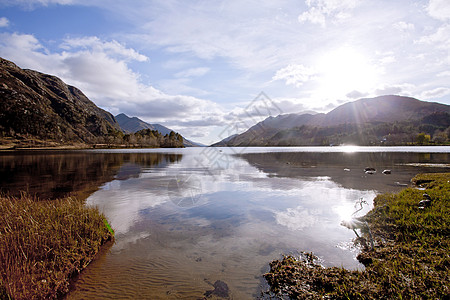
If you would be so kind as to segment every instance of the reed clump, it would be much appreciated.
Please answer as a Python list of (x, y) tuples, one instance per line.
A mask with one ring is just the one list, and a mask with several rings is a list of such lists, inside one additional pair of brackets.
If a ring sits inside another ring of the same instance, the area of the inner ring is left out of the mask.
[[(365, 271), (351, 271), (338, 267), (325, 268), (320, 265), (313, 254), (304, 254), (300, 257), (286, 256), (281, 260), (270, 262), (271, 271), (264, 275), (270, 286), (269, 294), (279, 297), (288, 297), (298, 299), (448, 299), (450, 290), (450, 172), (439, 174), (419, 174), (411, 181), (426, 189), (408, 188), (397, 194), (385, 194), (377, 196), (374, 201), (374, 207), (365, 217), (372, 231), (375, 241), (375, 249), (365, 248), (358, 257), (359, 261), (365, 265)], [(432, 198), (430, 207), (421, 207), (417, 204), (425, 197)]]
[(113, 232), (109, 229), (105, 218), (96, 208), (86, 207), (82, 201), (70, 197), (58, 200), (40, 201), (29, 196), (13, 197), (0, 195), (0, 268), (1, 272), (0, 283), (0, 298), (29, 299), (57, 298), (68, 292), (70, 279), (88, 265), (98, 251), (102, 244), (113, 238)]

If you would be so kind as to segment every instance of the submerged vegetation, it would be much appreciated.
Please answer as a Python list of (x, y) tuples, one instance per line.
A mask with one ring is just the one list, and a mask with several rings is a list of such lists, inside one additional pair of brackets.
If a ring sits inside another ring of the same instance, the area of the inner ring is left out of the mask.
[(68, 292), (70, 279), (88, 265), (94, 257), (102, 244), (113, 238), (113, 231), (102, 214), (95, 208), (86, 207), (83, 201), (68, 197), (63, 199), (47, 201), (41, 201), (25, 195), (20, 197), (0, 196), (0, 268), (1, 272), (0, 283), (0, 299), (30, 299), (57, 298)]
[[(264, 275), (270, 286), (270, 294), (281, 297), (300, 299), (447, 299), (450, 292), (450, 173), (440, 174), (421, 174), (411, 179), (415, 184), (426, 189), (408, 188), (397, 194), (385, 194), (377, 196), (374, 201), (374, 207), (365, 217), (372, 231), (375, 241), (375, 247), (372, 251), (366, 246), (357, 259), (366, 266), (364, 271), (350, 271), (339, 267), (324, 268), (317, 261), (317, 257), (310, 253), (303, 253), (301, 257), (286, 256), (282, 259), (271, 262), (270, 271)], [(431, 197), (431, 206), (421, 209), (418, 204), (424, 197), (424, 192)]]

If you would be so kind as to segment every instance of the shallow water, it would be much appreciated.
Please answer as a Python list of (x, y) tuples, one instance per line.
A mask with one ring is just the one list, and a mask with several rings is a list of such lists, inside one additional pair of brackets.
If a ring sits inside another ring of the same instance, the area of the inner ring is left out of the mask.
[[(98, 206), (107, 217), (116, 233), (116, 243), (88, 267), (75, 283), (68, 299), (105, 298), (156, 299), (179, 298), (203, 298), (206, 292), (214, 290), (213, 284), (219, 280), (228, 286), (230, 299), (248, 299), (258, 297), (263, 283), (261, 275), (268, 270), (268, 263), (284, 254), (311, 251), (321, 258), (325, 266), (342, 266), (352, 269), (361, 268), (356, 259), (357, 251), (352, 246), (353, 233), (339, 223), (356, 211), (355, 202), (361, 198), (369, 203), (357, 215), (361, 215), (369, 210), (376, 193), (397, 191), (409, 184), (411, 177), (420, 172), (449, 172), (449, 147), (377, 148), (310, 147), (306, 148), (203, 148), (140, 150), (82, 151), (70, 153), (1, 155), (3, 189), (18, 190), (24, 185), (39, 196), (39, 182), (48, 177), (48, 182), (40, 186), (42, 195), (50, 198), (67, 194), (85, 195), (87, 204)], [(371, 175), (364, 172), (365, 167), (377, 168), (376, 174)], [(380, 172), (389, 168), (393, 174), (385, 175)]]

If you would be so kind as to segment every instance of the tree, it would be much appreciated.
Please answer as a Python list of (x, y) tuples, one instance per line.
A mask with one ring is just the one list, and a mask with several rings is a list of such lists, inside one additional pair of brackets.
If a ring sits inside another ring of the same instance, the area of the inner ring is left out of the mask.
[(431, 138), (430, 135), (426, 134), (422, 132), (423, 133), (419, 133), (416, 137), (416, 143), (419, 145), (427, 145), (429, 142)]
[(433, 135), (433, 141), (438, 144), (442, 144), (446, 142), (448, 138), (446, 132), (440, 130), (436, 130)]

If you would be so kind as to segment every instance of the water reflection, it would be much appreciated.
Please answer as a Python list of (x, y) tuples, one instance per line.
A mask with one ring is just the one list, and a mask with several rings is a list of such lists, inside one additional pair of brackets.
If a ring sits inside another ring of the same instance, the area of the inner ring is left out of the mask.
[[(180, 162), (163, 168), (142, 168), (139, 176), (131, 176), (126, 180), (117, 179), (105, 185), (87, 200), (89, 204), (96, 205), (105, 213), (116, 231), (116, 243), (104, 260), (96, 263), (80, 277), (75, 290), (70, 297), (75, 299), (93, 296), (111, 298), (120, 295), (130, 298), (200, 298), (211, 288), (210, 284), (219, 280), (229, 285), (231, 297), (239, 299), (254, 298), (258, 293), (261, 277), (269, 261), (279, 257), (281, 253), (295, 253), (300, 250), (313, 251), (323, 258), (324, 264), (356, 268), (360, 267), (355, 259), (356, 253), (343, 246), (354, 238), (354, 233), (340, 225), (342, 213), (353, 213), (355, 201), (361, 198), (371, 202), (377, 192), (373, 189), (361, 189), (345, 187), (333, 180), (335, 171), (331, 165), (331, 177), (325, 170), (325, 163), (320, 156), (293, 158), (292, 154), (271, 153), (268, 157), (262, 154), (246, 154), (238, 156), (227, 153), (228, 158), (226, 168), (199, 156), (195, 150), (187, 150)], [(111, 292), (110, 286), (118, 288), (115, 292)], [(343, 169), (341, 165), (335, 163), (336, 168)]]
[(54, 199), (72, 195), (78, 196), (83, 198), (97, 190), (99, 186), (116, 178), (124, 180), (134, 176), (139, 176), (142, 167), (156, 166), (165, 167), (170, 164), (181, 160), (182, 154), (142, 153), (104, 153), (85, 151), (70, 152), (46, 151), (30, 151), (26, 152), (0, 152), (0, 182), (1, 192), (17, 196), (22, 192), (37, 196), (42, 199)]
[[(420, 172), (448, 171), (449, 153), (355, 152), (301, 152), (278, 148), (252, 149), (241, 153), (234, 149), (213, 149), (221, 158), (220, 163), (211, 160), (211, 156), (202, 155), (202, 148), (169, 150), (91, 151), (67, 153), (27, 153), (22, 155), (0, 154), (2, 188), (6, 190), (24, 189), (50, 198), (88, 190), (91, 194), (85, 201), (90, 205), (96, 205), (105, 213), (116, 233), (116, 242), (109, 251), (91, 264), (79, 278), (69, 299), (103, 298), (157, 299), (178, 298), (204, 298), (218, 280), (229, 287), (230, 298), (247, 299), (257, 297), (262, 273), (267, 270), (269, 262), (284, 253), (295, 253), (301, 250), (316, 252), (327, 266), (342, 266), (353, 269), (361, 267), (355, 259), (356, 250), (350, 247), (355, 234), (339, 224), (344, 219), (354, 213), (356, 200), (362, 199), (370, 203), (378, 192), (395, 191), (408, 184), (411, 177)], [(364, 173), (364, 167), (375, 167), (378, 173), (371, 175)], [(393, 174), (385, 175), (380, 172), (389, 168)], [(363, 214), (371, 207), (367, 205), (358, 213)]]
[[(238, 156), (265, 173), (278, 177), (302, 178), (326, 176), (331, 180), (345, 188), (364, 190), (375, 190), (379, 192), (392, 192), (400, 190), (410, 183), (411, 178), (420, 172), (448, 172), (450, 157), (449, 153), (379, 152), (351, 152), (343, 151), (334, 153), (324, 152), (310, 153), (312, 152), (245, 153)], [(374, 174), (368, 174), (363, 171), (367, 167), (374, 168), (378, 171)], [(390, 175), (381, 174), (383, 170), (392, 170)]]

